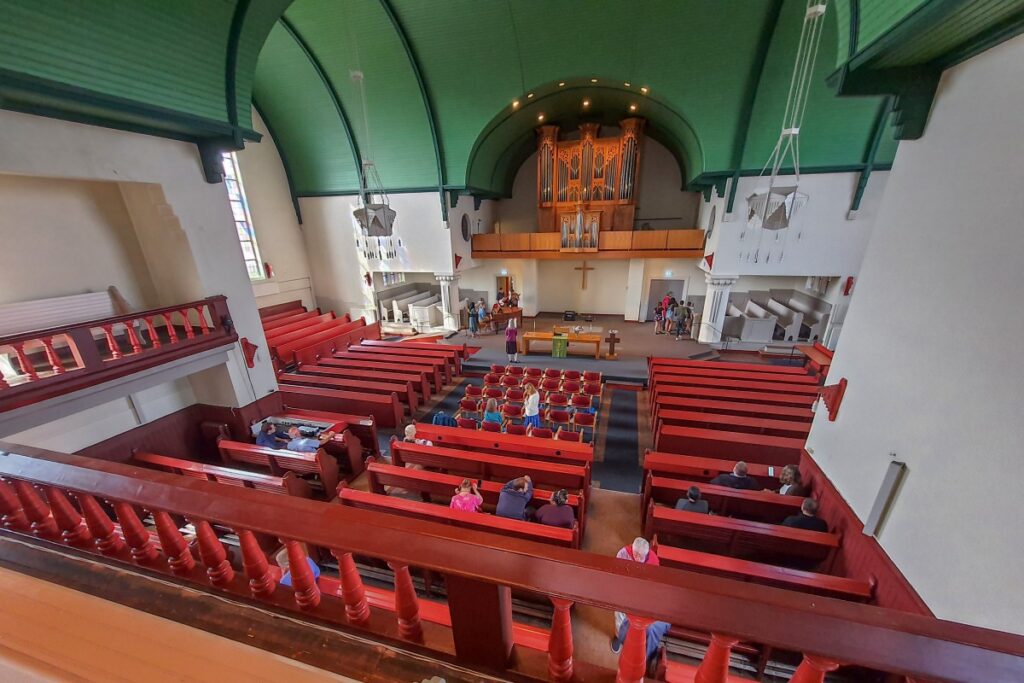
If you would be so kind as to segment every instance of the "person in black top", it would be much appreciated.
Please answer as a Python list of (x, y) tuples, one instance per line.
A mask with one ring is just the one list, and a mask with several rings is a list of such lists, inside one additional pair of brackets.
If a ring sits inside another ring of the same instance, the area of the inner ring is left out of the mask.
[(709, 512), (708, 501), (702, 499), (700, 489), (696, 486), (690, 486), (687, 491), (687, 496), (678, 500), (674, 509), (704, 514)]
[(752, 478), (747, 475), (748, 471), (748, 466), (744, 461), (738, 461), (735, 466), (732, 473), (724, 473), (719, 475), (712, 479), (709, 483), (715, 485), (725, 486), (736, 489), (755, 490), (761, 490), (762, 486)]
[(818, 508), (817, 502), (811, 498), (806, 498), (801, 505), (801, 514), (789, 516), (783, 522), (784, 526), (819, 532), (828, 532), (828, 526), (826, 522), (817, 516)]

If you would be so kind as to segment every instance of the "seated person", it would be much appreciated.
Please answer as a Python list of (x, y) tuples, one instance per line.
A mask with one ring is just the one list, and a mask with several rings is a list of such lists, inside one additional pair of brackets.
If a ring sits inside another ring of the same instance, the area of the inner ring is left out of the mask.
[(708, 483), (715, 485), (725, 486), (736, 489), (753, 490), (761, 490), (762, 488), (754, 479), (748, 476), (748, 465), (744, 462), (739, 460), (734, 467), (732, 473), (727, 473), (719, 474)]
[(256, 445), (263, 447), (278, 449), (286, 446), (290, 439), (287, 433), (279, 430), (274, 423), (267, 421), (262, 425), (259, 433), (256, 438)]
[(497, 401), (493, 398), (489, 398), (486, 403), (483, 420), (485, 422), (491, 422), (499, 424), (502, 424), (503, 420), (502, 416), (498, 409)]
[(483, 498), (478, 491), (476, 482), (466, 478), (461, 483), (455, 490), (455, 494), (450, 501), (450, 508), (453, 509), (468, 512), (479, 512), (483, 502)]
[(550, 502), (540, 507), (534, 515), (535, 521), (546, 525), (565, 528), (571, 528), (575, 522), (575, 516), (572, 507), (568, 505), (568, 493), (564, 488), (553, 493)]
[(291, 451), (309, 453), (316, 451), (334, 436), (334, 432), (330, 431), (325, 431), (320, 434), (318, 438), (304, 437), (299, 428), (293, 426), (288, 431), (288, 436), (290, 439), (287, 443), (287, 449)]
[(787, 517), (783, 522), (783, 526), (828, 533), (828, 524), (817, 515), (819, 505), (813, 498), (806, 498), (801, 505), (801, 513)]
[(707, 501), (702, 499), (700, 489), (696, 486), (690, 486), (687, 491), (686, 498), (680, 498), (675, 505), (675, 509), (705, 514), (709, 513), (709, 506)]
[(430, 440), (424, 439), (420, 439), (416, 437), (417, 431), (415, 424), (411, 424), (405, 427), (403, 441), (420, 445), (433, 446), (433, 444)]
[[(780, 474), (779, 479), (781, 486), (776, 492), (783, 495), (803, 496), (807, 496), (808, 490), (802, 481), (802, 475), (797, 465), (790, 464), (785, 466)], [(770, 491), (773, 489), (765, 489), (765, 491)]]
[[(276, 561), (282, 572), (282, 576), (279, 583), (285, 586), (292, 586), (292, 581), (290, 569), (288, 553), (286, 548), (282, 548), (275, 557)], [(306, 560), (313, 574), (314, 580), (318, 579), (321, 573), (317, 564), (307, 555)]]
[(525, 520), (527, 503), (532, 499), (533, 489), (532, 480), (527, 474), (506, 483), (500, 492), (495, 514), (501, 517), (519, 520)]
[[(637, 537), (631, 545), (624, 547), (618, 551), (616, 558), (659, 566), (660, 562), (648, 543), (643, 537)], [(654, 621), (646, 630), (646, 658), (649, 670), (656, 657), (661, 641), (671, 628), (668, 622)], [(627, 615), (621, 612), (615, 612), (615, 622), (616, 634), (611, 640), (611, 650), (617, 654), (621, 651), (629, 629), (629, 621)]]

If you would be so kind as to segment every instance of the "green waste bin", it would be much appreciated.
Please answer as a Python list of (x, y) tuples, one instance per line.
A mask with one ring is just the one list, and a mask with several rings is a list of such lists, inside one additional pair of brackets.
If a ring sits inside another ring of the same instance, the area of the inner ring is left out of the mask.
[(567, 358), (568, 338), (566, 335), (554, 335), (552, 341), (552, 349), (551, 356), (554, 358)]

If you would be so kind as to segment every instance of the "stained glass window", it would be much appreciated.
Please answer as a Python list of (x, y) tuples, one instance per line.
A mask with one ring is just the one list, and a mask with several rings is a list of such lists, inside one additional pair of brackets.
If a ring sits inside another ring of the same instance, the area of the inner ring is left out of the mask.
[(255, 236), (248, 204), (235, 153), (223, 153), (223, 165), (226, 177), (225, 182), (239, 240), (241, 245), (247, 271), (251, 280), (261, 280), (266, 278)]

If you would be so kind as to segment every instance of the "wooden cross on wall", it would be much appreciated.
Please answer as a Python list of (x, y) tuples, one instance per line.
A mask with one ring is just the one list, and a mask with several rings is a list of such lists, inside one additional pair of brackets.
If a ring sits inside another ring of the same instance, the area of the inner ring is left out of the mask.
[(587, 285), (587, 271), (594, 270), (594, 267), (588, 267), (585, 260), (580, 267), (576, 267), (573, 269), (581, 271), (582, 279), (581, 285), (581, 289), (585, 290)]

